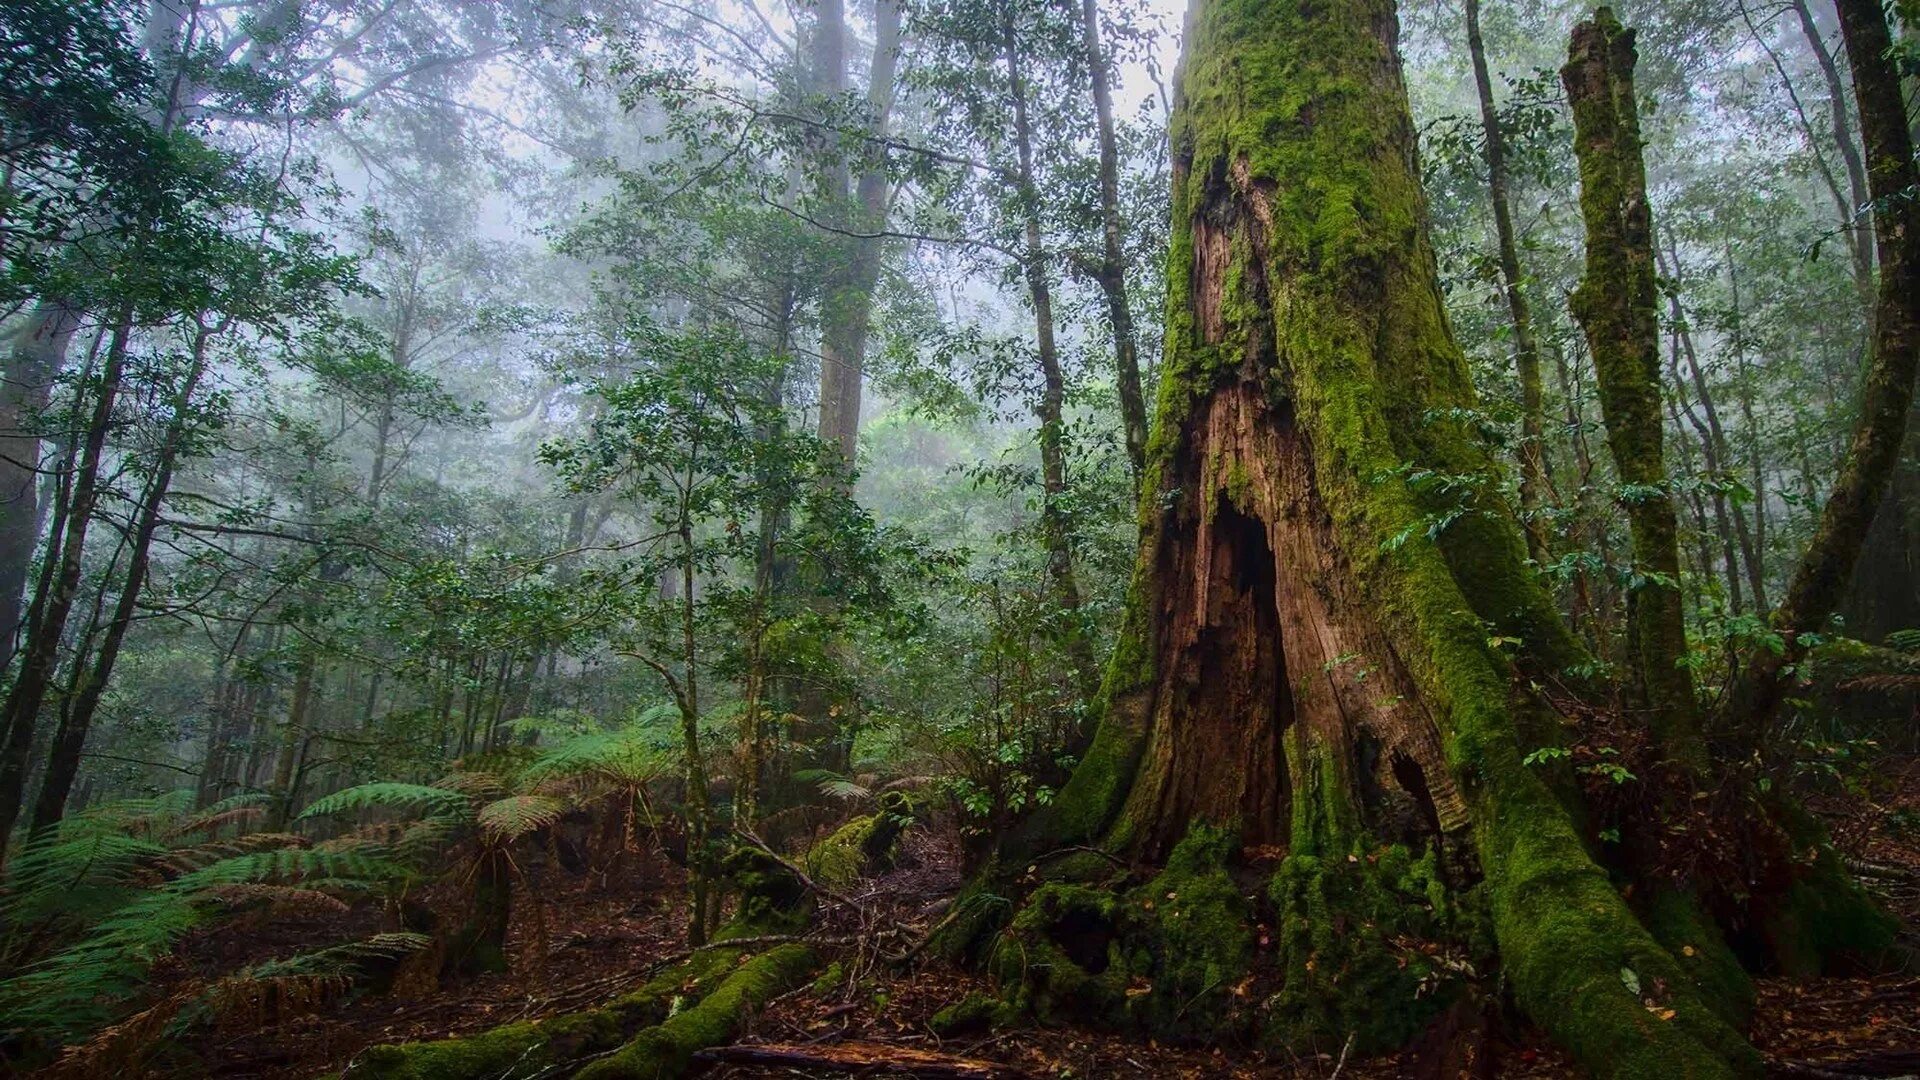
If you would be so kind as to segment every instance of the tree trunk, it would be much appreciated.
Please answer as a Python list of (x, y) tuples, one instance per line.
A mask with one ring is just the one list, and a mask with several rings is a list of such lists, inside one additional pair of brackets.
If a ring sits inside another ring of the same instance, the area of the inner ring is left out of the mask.
[(51, 389), (80, 320), (77, 312), (55, 302), (41, 301), (12, 342), (10, 359), (0, 387), (0, 669), (10, 660), (22, 626), (26, 581), (37, 543), (40, 521), (38, 502), (42, 420), (40, 414), (49, 406)]
[[(1111, 948), (1075, 993), (1093, 997), (1119, 970), (1118, 1008), (1138, 1016), (1168, 991), (1188, 1027), (1221, 978), (1182, 979), (1181, 957), (1232, 942), (1243, 892), (1219, 867), (1236, 849), (1285, 853), (1271, 888), (1288, 977), (1283, 1038), (1312, 1025), (1329, 1046), (1364, 1026), (1368, 1041), (1394, 1033), (1385, 1017), (1424, 999), (1387, 954), (1380, 928), (1445, 906), (1414, 898), (1367, 908), (1389, 866), (1423, 849), (1439, 890), (1481, 879), (1504, 977), (1522, 1008), (1598, 1075), (1720, 1077), (1753, 1070), (1758, 1060), (1637, 918), (1591, 858), (1560, 799), (1523, 759), (1546, 738), (1512, 661), (1553, 670), (1578, 652), (1531, 574), (1515, 515), (1489, 484), (1463, 514), (1416, 482), (1415, 471), (1489, 476), (1493, 461), (1455, 417), (1475, 404), (1467, 369), (1442, 310), (1390, 0), (1196, 0), (1173, 123), (1174, 182), (1168, 348), (1142, 515), (1142, 545), (1095, 743), (1054, 805), (1002, 850), (1008, 865), (1028, 866), (1064, 844), (1101, 844), (1110, 853), (1168, 862), (1162, 877), (1142, 888), (1147, 921), (1200, 928), (1151, 972), (1130, 968), (1129, 949)], [(1099, 907), (1055, 885), (1013, 920), (1014, 934), (1047, 924), (1050, 911), (1084, 929)], [(1623, 968), (1662, 986), (1672, 1018), (1660, 1021), (1622, 981)], [(1078, 965), (1058, 949), (1039, 960), (1058, 972)], [(1129, 976), (1149, 977), (1151, 992), (1129, 990)]]
[(1589, 340), (1610, 449), (1619, 475), (1633, 543), (1634, 584), (1628, 590), (1628, 646), (1638, 703), (1650, 712), (1655, 735), (1670, 758), (1699, 769), (1707, 763), (1691, 669), (1682, 662), (1687, 653), (1676, 514), (1664, 461), (1655, 263), (1633, 76), (1636, 59), (1632, 35), (1604, 7), (1576, 28), (1562, 77), (1573, 113), (1581, 179), (1581, 205), (1586, 227), (1586, 274), (1570, 303)]
[(1503, 290), (1513, 328), (1515, 369), (1521, 393), (1522, 437), (1518, 453), (1520, 468), (1520, 507), (1530, 556), (1542, 566), (1550, 562), (1548, 523), (1542, 513), (1543, 502), (1552, 498), (1552, 480), (1546, 455), (1543, 381), (1529, 303), (1525, 297), (1510, 206), (1503, 134), (1498, 121), (1481, 29), (1479, 0), (1466, 0), (1465, 13), (1468, 43), (1481, 114), (1489, 192), (1493, 213)]
[(511, 919), (512, 883), (513, 871), (509, 852), (502, 846), (488, 841), (479, 853), (472, 871), (473, 882), (466, 919), (449, 943), (444, 969), (451, 974), (466, 975), (505, 971), (508, 967), (505, 946)]
[(1863, 296), (1870, 296), (1873, 267), (1873, 224), (1865, 166), (1854, 139), (1842, 77), (1807, 0), (1791, 0), (1804, 36), (1822, 74), (1833, 140), (1848, 180), (1847, 190), (1852, 212), (1843, 216), (1843, 225), (1847, 230), (1849, 248), (1854, 260), (1856, 280), (1867, 286)]
[(1920, 369), (1920, 202), (1909, 195), (1920, 182), (1900, 81), (1887, 56), (1893, 43), (1886, 15), (1878, 0), (1837, 0), (1858, 106), (1870, 191), (1878, 208), (1876, 235), (1881, 275), (1874, 319), (1871, 357), (1853, 437), (1809, 545), (1799, 562), (1773, 621), (1790, 639), (1787, 649), (1756, 651), (1726, 697), (1725, 717), (1752, 732), (1765, 732), (1785, 693), (1783, 674), (1796, 664), (1805, 647), (1800, 636), (1820, 630), (1839, 602), (1898, 463), (1914, 401), (1916, 371)]
[[(1049, 582), (1065, 615), (1071, 620), (1079, 618), (1080, 598), (1073, 557), (1072, 531), (1064, 501), (1066, 490), (1065, 378), (1056, 339), (1049, 256), (1045, 250), (1033, 156), (1033, 137), (1022, 54), (1011, 2), (1000, 4), (1002, 38), (1012, 104), (1017, 168), (1017, 192), (1024, 244), (1022, 266), (1034, 315), (1036, 351), (1042, 377), (1042, 390), (1034, 412), (1040, 424), (1038, 438), (1042, 467), (1041, 529), (1046, 550)], [(1087, 635), (1076, 624), (1067, 630), (1067, 647), (1084, 692), (1090, 695), (1097, 687), (1097, 667)]]
[(1137, 337), (1127, 291), (1127, 263), (1119, 198), (1118, 151), (1111, 97), (1111, 70), (1101, 35), (1097, 0), (1080, 0), (1081, 28), (1094, 103), (1099, 157), (1100, 208), (1102, 229), (1102, 256), (1096, 276), (1105, 299), (1115, 353), (1116, 383), (1125, 443), (1137, 491), (1144, 472), (1148, 425), (1138, 357)]
[[(846, 148), (835, 146), (824, 180), (825, 196), (837, 203), (846, 200), (852, 187), (853, 205), (844, 212), (836, 206), (828, 220), (846, 220), (846, 266), (830, 277), (822, 304), (819, 438), (838, 453), (849, 469), (854, 464), (859, 431), (865, 351), (871, 324), (872, 301), (884, 255), (884, 241), (879, 235), (885, 228), (889, 189), (884, 159), (877, 159), (853, 181), (845, 161)], [(869, 136), (884, 136), (893, 102), (900, 41), (901, 13), (894, 0), (879, 0), (875, 5), (876, 38), (867, 91)], [(842, 0), (821, 0), (816, 17), (813, 68), (816, 94), (834, 98), (846, 92), (845, 8)]]
[(36, 833), (61, 821), (92, 723), (114, 669), (126, 633), (133, 620), (150, 565), (152, 543), (179, 456), (189, 433), (194, 396), (206, 369), (209, 340), (225, 328), (217, 328), (202, 327), (195, 335), (191, 363), (171, 404), (171, 414), (153, 465), (153, 473), (137, 509), (128, 543), (128, 566), (100, 647), (84, 674), (78, 673), (87, 661), (84, 652), (75, 658), (77, 687), (63, 707), (31, 823)]
[(81, 446), (71, 490), (59, 506), (45, 566), (28, 613), (20, 666), (0, 715), (6, 734), (4, 756), (0, 758), (0, 856), (23, 807), (28, 761), (39, 713), (53, 680), (60, 644), (81, 581), (86, 534), (98, 499), (103, 453), (125, 367), (132, 326), (132, 308), (127, 304), (117, 319), (95, 394), (94, 406)]

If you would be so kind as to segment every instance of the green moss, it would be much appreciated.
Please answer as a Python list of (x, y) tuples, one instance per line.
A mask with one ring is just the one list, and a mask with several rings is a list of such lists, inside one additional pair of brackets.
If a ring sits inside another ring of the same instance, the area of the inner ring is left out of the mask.
[(1401, 845), (1367, 851), (1357, 849), (1343, 856), (1292, 855), (1283, 861), (1270, 886), (1282, 987), (1266, 1004), (1261, 1033), (1266, 1042), (1296, 1054), (1339, 1044), (1352, 1035), (1356, 1051), (1371, 1053), (1404, 1045), (1451, 1002), (1487, 963), (1492, 944), (1476, 891), (1452, 897), (1443, 883), (1432, 851), (1416, 859)]
[(804, 870), (815, 880), (835, 888), (849, 885), (863, 877), (892, 865), (900, 834), (913, 819), (911, 807), (904, 793), (893, 792), (882, 795), (880, 811), (854, 818), (812, 847), (802, 860)]
[(1899, 930), (1899, 922), (1881, 908), (1849, 874), (1819, 821), (1792, 800), (1777, 798), (1771, 801), (1774, 818), (1783, 825), (1795, 850), (1805, 856), (1797, 878), (1782, 894), (1757, 903), (1761, 930), (1774, 963), (1787, 974), (1807, 976), (1856, 970), (1875, 970), (1885, 966)]
[(676, 1000), (699, 996), (729, 970), (740, 954), (734, 951), (718, 950), (697, 954), (604, 1007), (542, 1020), (510, 1024), (466, 1037), (372, 1047), (359, 1056), (346, 1072), (349, 1077), (375, 1080), (525, 1080), (578, 1059), (615, 1048), (639, 1030), (665, 1019)]
[(716, 942), (733, 938), (797, 932), (805, 927), (812, 910), (812, 895), (786, 866), (758, 849), (742, 847), (729, 852), (721, 868), (738, 895), (738, 905), (733, 919), (713, 936)]
[(1754, 984), (1719, 931), (1707, 922), (1696, 899), (1690, 894), (1672, 889), (1656, 890), (1646, 906), (1645, 921), (1649, 930), (1673, 957), (1701, 999), (1729, 1025), (1744, 1030), (1750, 1020), (1755, 1000)]
[(993, 948), (988, 964), (1013, 1013), (1043, 1018), (1062, 1017), (1111, 1024), (1121, 1015), (1128, 983), (1118, 944), (1119, 900), (1111, 892), (1079, 885), (1051, 883), (1039, 887), (1014, 916)]
[(936, 1012), (929, 1022), (930, 1027), (936, 1034), (945, 1037), (978, 1032), (1010, 1022), (1015, 1019), (1008, 1005), (999, 998), (976, 991), (968, 994), (958, 1002), (944, 1007)]
[(740, 963), (700, 1002), (645, 1030), (614, 1054), (591, 1063), (576, 1074), (577, 1080), (664, 1080), (686, 1074), (696, 1051), (727, 1042), (736, 1034), (747, 1012), (761, 1006), (775, 996), (805, 981), (818, 965), (814, 951), (806, 946), (796, 944), (780, 946)]
[(1252, 905), (1226, 870), (1239, 845), (1237, 835), (1227, 830), (1196, 824), (1171, 852), (1163, 872), (1128, 897), (1127, 967), (1139, 977), (1127, 1001), (1128, 1022), (1162, 1037), (1177, 1037), (1198, 1032), (1222, 1034), (1251, 1028), (1251, 1004), (1246, 992), (1255, 952)]

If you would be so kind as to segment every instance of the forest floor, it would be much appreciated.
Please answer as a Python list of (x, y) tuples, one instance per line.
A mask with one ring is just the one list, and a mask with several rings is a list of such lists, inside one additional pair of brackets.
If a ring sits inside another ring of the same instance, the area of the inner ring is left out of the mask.
[[(631, 859), (623, 874), (568, 877), (549, 867), (537, 869), (543, 906), (517, 908), (511, 946), (514, 972), (349, 1001), (322, 1012), (243, 1030), (202, 1031), (176, 1048), (179, 1055), (153, 1061), (153, 1075), (308, 1079), (337, 1073), (368, 1045), (472, 1033), (506, 1023), (589, 1008), (644, 980), (659, 960), (681, 948), (684, 912), (677, 873), (661, 861)], [(940, 1039), (928, 1023), (937, 1010), (987, 986), (980, 977), (929, 959), (908, 971), (864, 967), (856, 990), (790, 992), (748, 1022), (738, 1044), (807, 1048), (846, 1047), (881, 1058), (914, 1050), (997, 1065), (1003, 1077), (1367, 1078), (1440, 1076), (1438, 1068), (1414, 1053), (1372, 1060), (1348, 1060), (1341, 1046), (1292, 1060), (1216, 1048), (1163, 1046), (1140, 1038), (1067, 1027), (1030, 1028)], [(1920, 978), (1911, 973), (1873, 978), (1763, 979), (1752, 1034), (1778, 1076), (1906, 1075), (1920, 1071)], [(1891, 783), (1868, 804), (1858, 799), (1814, 800), (1847, 854), (1878, 875), (1866, 879), (1911, 926), (1920, 926), (1920, 757), (1881, 770)], [(852, 897), (868, 910), (868, 926), (898, 926), (910, 936), (937, 921), (942, 904), (962, 885), (954, 836), (922, 828), (909, 832), (901, 866), (865, 883)], [(317, 912), (307, 921), (276, 920), (271, 943), (237, 925), (197, 938), (176, 963), (176, 979), (244, 958), (254, 949), (283, 952), (299, 938), (338, 942), (346, 918), (374, 917)], [(1485, 1036), (1479, 1047), (1480, 1076), (1571, 1077), (1581, 1073), (1539, 1038)], [(719, 1080), (850, 1076), (845, 1070), (713, 1063), (701, 1075)], [(902, 1075), (881, 1069), (861, 1076)]]

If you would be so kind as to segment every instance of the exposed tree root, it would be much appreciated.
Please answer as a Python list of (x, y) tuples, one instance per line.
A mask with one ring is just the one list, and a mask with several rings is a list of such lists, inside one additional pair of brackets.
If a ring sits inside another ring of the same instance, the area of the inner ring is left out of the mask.
[(644, 1031), (612, 1055), (599, 1059), (577, 1073), (578, 1080), (661, 1080), (686, 1074), (697, 1051), (725, 1043), (735, 1035), (747, 1013), (810, 977), (817, 967), (817, 954), (805, 945), (782, 945), (739, 965), (699, 1003)]
[(521, 1080), (618, 1048), (637, 1033), (666, 1019), (675, 998), (703, 993), (736, 964), (742, 954), (737, 950), (713, 950), (699, 953), (603, 1007), (541, 1020), (510, 1024), (466, 1037), (372, 1047), (349, 1065), (344, 1075), (356, 1080), (476, 1080), (481, 1077)]
[(736, 1045), (703, 1050), (693, 1056), (700, 1061), (853, 1072), (881, 1071), (890, 1076), (904, 1075), (929, 1080), (1022, 1080), (1030, 1074), (1000, 1063), (940, 1054), (908, 1046), (861, 1042), (847, 1042), (823, 1045)]

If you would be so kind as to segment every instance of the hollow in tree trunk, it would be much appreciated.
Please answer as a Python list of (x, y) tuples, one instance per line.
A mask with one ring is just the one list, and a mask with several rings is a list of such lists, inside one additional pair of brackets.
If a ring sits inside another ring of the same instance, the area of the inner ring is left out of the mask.
[[(1520, 1009), (1600, 1077), (1753, 1075), (1759, 1059), (1738, 1032), (1741, 973), (1717, 934), (1683, 911), (1637, 911), (1596, 861), (1569, 805), (1578, 797), (1527, 760), (1559, 732), (1533, 688), (1580, 658), (1533, 575), (1516, 517), (1500, 496), (1492, 454), (1461, 422), (1476, 401), (1438, 289), (1390, 0), (1195, 0), (1173, 123), (1174, 180), (1167, 351), (1142, 503), (1142, 545), (1092, 747), (1052, 806), (1004, 842), (996, 871), (1031, 889), (986, 957), (1016, 1009), (1075, 1011), (1211, 1042), (1239, 1030), (1293, 1049), (1382, 1048), (1407, 1040), (1471, 987), (1433, 994), (1450, 976), (1395, 942), (1449, 940), (1482, 971), (1495, 962)], [(961, 900), (953, 944), (979, 945), (992, 905), (988, 888)], [(1120, 893), (1096, 883), (1115, 863), (1164, 867), (1148, 883)]]

